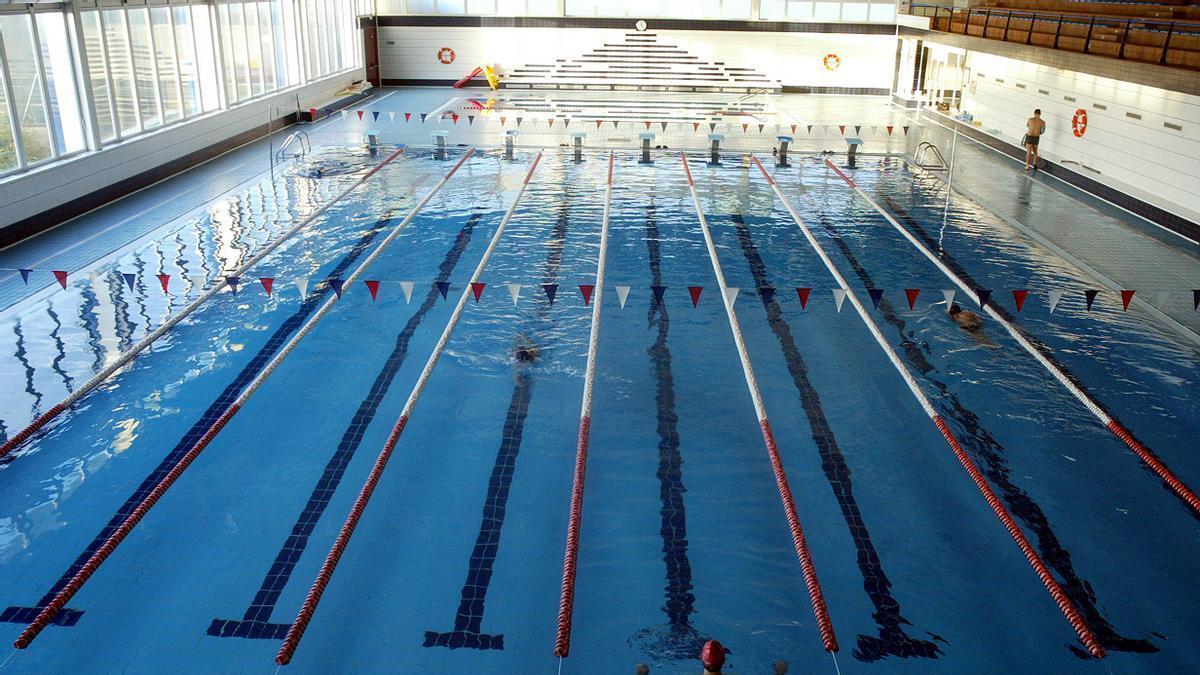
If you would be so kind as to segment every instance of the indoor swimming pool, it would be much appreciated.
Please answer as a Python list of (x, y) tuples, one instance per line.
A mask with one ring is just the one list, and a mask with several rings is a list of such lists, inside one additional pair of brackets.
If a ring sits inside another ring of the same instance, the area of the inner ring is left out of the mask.
[[(29, 644), (0, 656), (3, 672), (275, 672), (282, 647), (286, 672), (583, 673), (605, 671), (695, 672), (699, 646), (712, 637), (728, 646), (730, 672), (767, 674), (780, 659), (795, 673), (1014, 673), (1183, 673), (1200, 659), (1193, 556), (1200, 556), (1199, 345), (1186, 335), (1199, 270), (1195, 245), (1155, 233), (1045, 181), (1014, 195), (1007, 186), (1020, 169), (980, 162), (964, 177), (976, 200), (894, 154), (859, 157), (793, 153), (790, 167), (728, 151), (715, 166), (703, 152), (654, 151), (646, 164), (630, 145), (617, 149), (518, 148), (511, 161), (497, 148), (384, 147), (376, 155), (347, 144), (242, 183), (202, 208), (147, 228), (58, 282), (45, 271), (27, 287), (18, 271), (0, 271), (0, 516), (0, 632)], [(1060, 222), (1069, 213), (1123, 233), (1118, 249), (1174, 260), (1178, 287), (1138, 288), (1135, 304), (1014, 223)], [(963, 330), (946, 313), (951, 300), (983, 317), (981, 330)], [(579, 446), (586, 448), (586, 481), (578, 481)], [(1156, 310), (1139, 304), (1166, 290)]]

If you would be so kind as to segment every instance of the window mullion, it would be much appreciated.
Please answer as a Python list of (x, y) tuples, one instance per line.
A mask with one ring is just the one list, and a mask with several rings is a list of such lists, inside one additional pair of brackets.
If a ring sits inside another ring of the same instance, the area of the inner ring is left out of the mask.
[(13, 139), (14, 149), (17, 161), (17, 167), (13, 170), (18, 171), (26, 168), (25, 154), (19, 119), (17, 115), (11, 81), (9, 66), (2, 32), (0, 32), (0, 68), (3, 72), (3, 84), (5, 91), (5, 97), (8, 108), (9, 118)]

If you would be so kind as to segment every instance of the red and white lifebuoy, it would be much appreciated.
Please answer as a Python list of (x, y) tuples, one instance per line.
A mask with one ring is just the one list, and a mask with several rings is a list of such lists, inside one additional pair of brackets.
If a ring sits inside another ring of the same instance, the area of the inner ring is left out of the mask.
[(437, 58), (441, 64), (451, 64), (455, 59), (455, 51), (449, 47), (442, 47), (437, 53)]
[(1086, 133), (1088, 121), (1087, 120), (1087, 110), (1080, 108), (1074, 112), (1072, 119), (1072, 129), (1075, 137), (1081, 137)]
[(823, 58), (823, 64), (826, 69), (830, 71), (837, 70), (841, 63), (840, 57), (836, 54), (830, 53)]

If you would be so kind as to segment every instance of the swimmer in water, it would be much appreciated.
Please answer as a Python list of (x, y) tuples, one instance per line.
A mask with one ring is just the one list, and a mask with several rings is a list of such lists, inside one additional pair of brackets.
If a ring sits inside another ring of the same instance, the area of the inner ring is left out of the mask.
[(982, 319), (975, 313), (968, 310), (963, 310), (957, 303), (953, 303), (948, 310), (949, 315), (962, 329), (974, 332), (979, 331), (983, 325)]
[(512, 356), (514, 363), (521, 364), (526, 364), (534, 362), (539, 357), (539, 350), (532, 340), (523, 335), (519, 335), (516, 341)]

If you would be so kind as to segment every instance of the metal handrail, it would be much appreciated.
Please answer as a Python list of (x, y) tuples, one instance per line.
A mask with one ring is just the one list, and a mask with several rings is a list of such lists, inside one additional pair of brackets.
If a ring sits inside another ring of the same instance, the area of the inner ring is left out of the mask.
[[(920, 168), (932, 171), (944, 171), (948, 169), (948, 165), (936, 145), (929, 142), (920, 142), (914, 155), (914, 163)], [(926, 163), (926, 155), (931, 153), (936, 163)]]
[[(288, 158), (300, 158), (305, 156), (311, 152), (311, 143), (307, 132), (303, 130), (299, 130), (289, 135), (276, 154), (276, 160), (281, 161)], [(287, 148), (294, 142), (298, 143), (299, 147), (299, 151), (290, 154), (286, 153)]]

